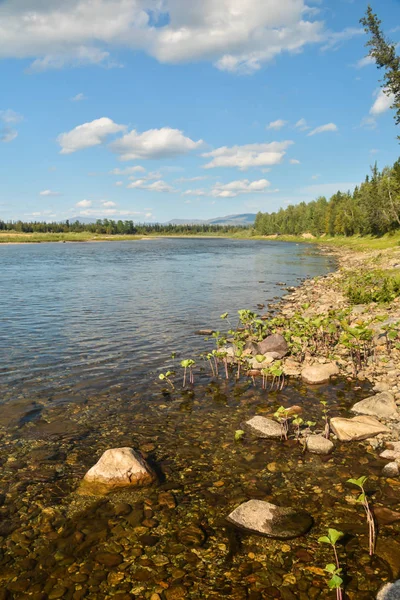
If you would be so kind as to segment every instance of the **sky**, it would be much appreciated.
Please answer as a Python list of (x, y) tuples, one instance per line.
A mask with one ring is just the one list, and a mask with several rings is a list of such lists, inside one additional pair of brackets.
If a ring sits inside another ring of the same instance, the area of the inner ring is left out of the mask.
[[(165, 222), (171, 219), (208, 219), (231, 214), (265, 212), (353, 188), (364, 179), (375, 160), (381, 168), (398, 160), (399, 146), (390, 98), (380, 88), (382, 73), (366, 55), (367, 38), (359, 22), (368, 4), (362, 0), (202, 0), (194, 3), (187, 0), (0, 0), (0, 220), (61, 220), (77, 217), (128, 219), (137, 222)], [(372, 0), (372, 6), (382, 21), (383, 30), (394, 43), (400, 42), (400, 0)]]

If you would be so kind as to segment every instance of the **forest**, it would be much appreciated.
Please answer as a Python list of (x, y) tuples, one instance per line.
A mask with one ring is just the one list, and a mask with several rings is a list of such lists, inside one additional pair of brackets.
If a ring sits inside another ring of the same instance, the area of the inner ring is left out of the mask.
[(363, 183), (355, 188), (353, 192), (349, 191), (345, 193), (338, 191), (329, 200), (322, 196), (308, 203), (302, 202), (296, 205), (290, 205), (285, 209), (281, 208), (278, 212), (268, 213), (258, 212), (254, 227), (256, 235), (297, 235), (308, 232), (316, 236), (327, 235), (331, 236), (374, 235), (379, 236), (393, 231), (400, 228), (400, 158), (391, 167), (386, 167), (379, 171), (376, 163), (371, 168), (371, 174), (367, 175)]

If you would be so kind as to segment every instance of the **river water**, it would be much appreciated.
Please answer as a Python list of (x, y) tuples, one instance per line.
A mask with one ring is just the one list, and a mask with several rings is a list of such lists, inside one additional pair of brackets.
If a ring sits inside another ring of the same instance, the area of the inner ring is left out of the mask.
[[(305, 277), (322, 275), (335, 267), (332, 259), (311, 246), (265, 241), (216, 239), (155, 239), (129, 242), (69, 244), (0, 245), (1, 288), (0, 293), (0, 485), (0, 598), (69, 599), (147, 599), (178, 600), (182, 598), (285, 598), (329, 598), (321, 568), (332, 559), (317, 541), (328, 526), (342, 527), (349, 536), (346, 558), (351, 576), (348, 585), (350, 599), (370, 599), (383, 581), (393, 575), (384, 559), (368, 560), (364, 547), (365, 523), (343, 499), (345, 478), (367, 472), (377, 480), (380, 467), (373, 455), (360, 455), (354, 445), (343, 454), (336, 453), (327, 460), (305, 455), (295, 441), (266, 443), (246, 437), (240, 444), (234, 442), (234, 433), (246, 418), (302, 402), (309, 419), (321, 419), (319, 400), (327, 398), (332, 415), (345, 410), (366, 391), (345, 381), (312, 389), (294, 381), (280, 393), (266, 391), (245, 378), (238, 382), (212, 379), (207, 370), (197, 372), (194, 389), (181, 390), (179, 359), (191, 357), (200, 365), (198, 355), (212, 343), (193, 333), (196, 329), (221, 327), (220, 314), (228, 311), (234, 320), (237, 310), (270, 303), (285, 293), (279, 282), (295, 286)], [(239, 503), (255, 497), (287, 506), (300, 504), (312, 514), (316, 525), (308, 536), (285, 543), (252, 536), (240, 536), (227, 525), (225, 518)], [(78, 493), (82, 476), (107, 448), (129, 446), (139, 449), (158, 473), (158, 484), (144, 490), (123, 490), (105, 497), (90, 497)], [(176, 390), (168, 395), (157, 375), (169, 368), (177, 369)], [(393, 487), (382, 488), (381, 497), (393, 505)], [(176, 351), (178, 364), (170, 357)]]

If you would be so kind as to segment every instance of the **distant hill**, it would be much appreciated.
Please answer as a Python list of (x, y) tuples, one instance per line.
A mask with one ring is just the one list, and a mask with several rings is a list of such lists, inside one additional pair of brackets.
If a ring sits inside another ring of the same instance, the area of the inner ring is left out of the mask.
[(168, 222), (167, 224), (176, 225), (200, 225), (204, 224), (221, 225), (235, 225), (239, 226), (248, 225), (253, 225), (255, 221), (256, 214), (250, 213), (244, 213), (246, 214), (230, 215), (207, 220), (193, 219), (175, 219)]

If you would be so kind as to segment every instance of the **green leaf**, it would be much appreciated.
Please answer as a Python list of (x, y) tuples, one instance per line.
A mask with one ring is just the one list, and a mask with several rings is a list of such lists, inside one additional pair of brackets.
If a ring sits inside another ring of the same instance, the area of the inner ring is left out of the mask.
[(328, 528), (328, 535), (330, 540), (333, 545), (335, 545), (338, 540), (343, 537), (344, 533), (335, 529)]
[(331, 539), (330, 541), (329, 537), (325, 536), (322, 536), (318, 538), (318, 542), (321, 543), (326, 543), (331, 544)]
[(325, 570), (326, 571), (332, 574), (334, 574), (336, 572), (336, 568), (337, 568), (335, 564), (331, 563), (326, 565)]
[(159, 378), (160, 380), (164, 380), (165, 379), (165, 375), (161, 373), (160, 375), (159, 373)]
[(264, 362), (265, 358), (265, 356), (261, 354), (257, 354), (255, 357), (258, 363), (260, 363)]
[(328, 581), (328, 585), (330, 589), (336, 589), (340, 588), (343, 583), (343, 582), (342, 578), (335, 574), (334, 574), (332, 578)]
[(364, 484), (367, 480), (368, 478), (365, 476), (361, 476), (360, 478), (356, 479), (352, 478), (348, 480), (347, 481), (347, 482), (355, 485), (361, 488), (362, 488)]
[(361, 493), (357, 499), (357, 502), (360, 503), (364, 504), (366, 500), (366, 496), (365, 493)]
[(240, 441), (243, 436), (245, 435), (245, 431), (241, 430), (236, 430), (235, 433), (234, 437), (235, 441)]
[(227, 319), (228, 315), (227, 311), (226, 313), (221, 314), (220, 317), (222, 319)]

